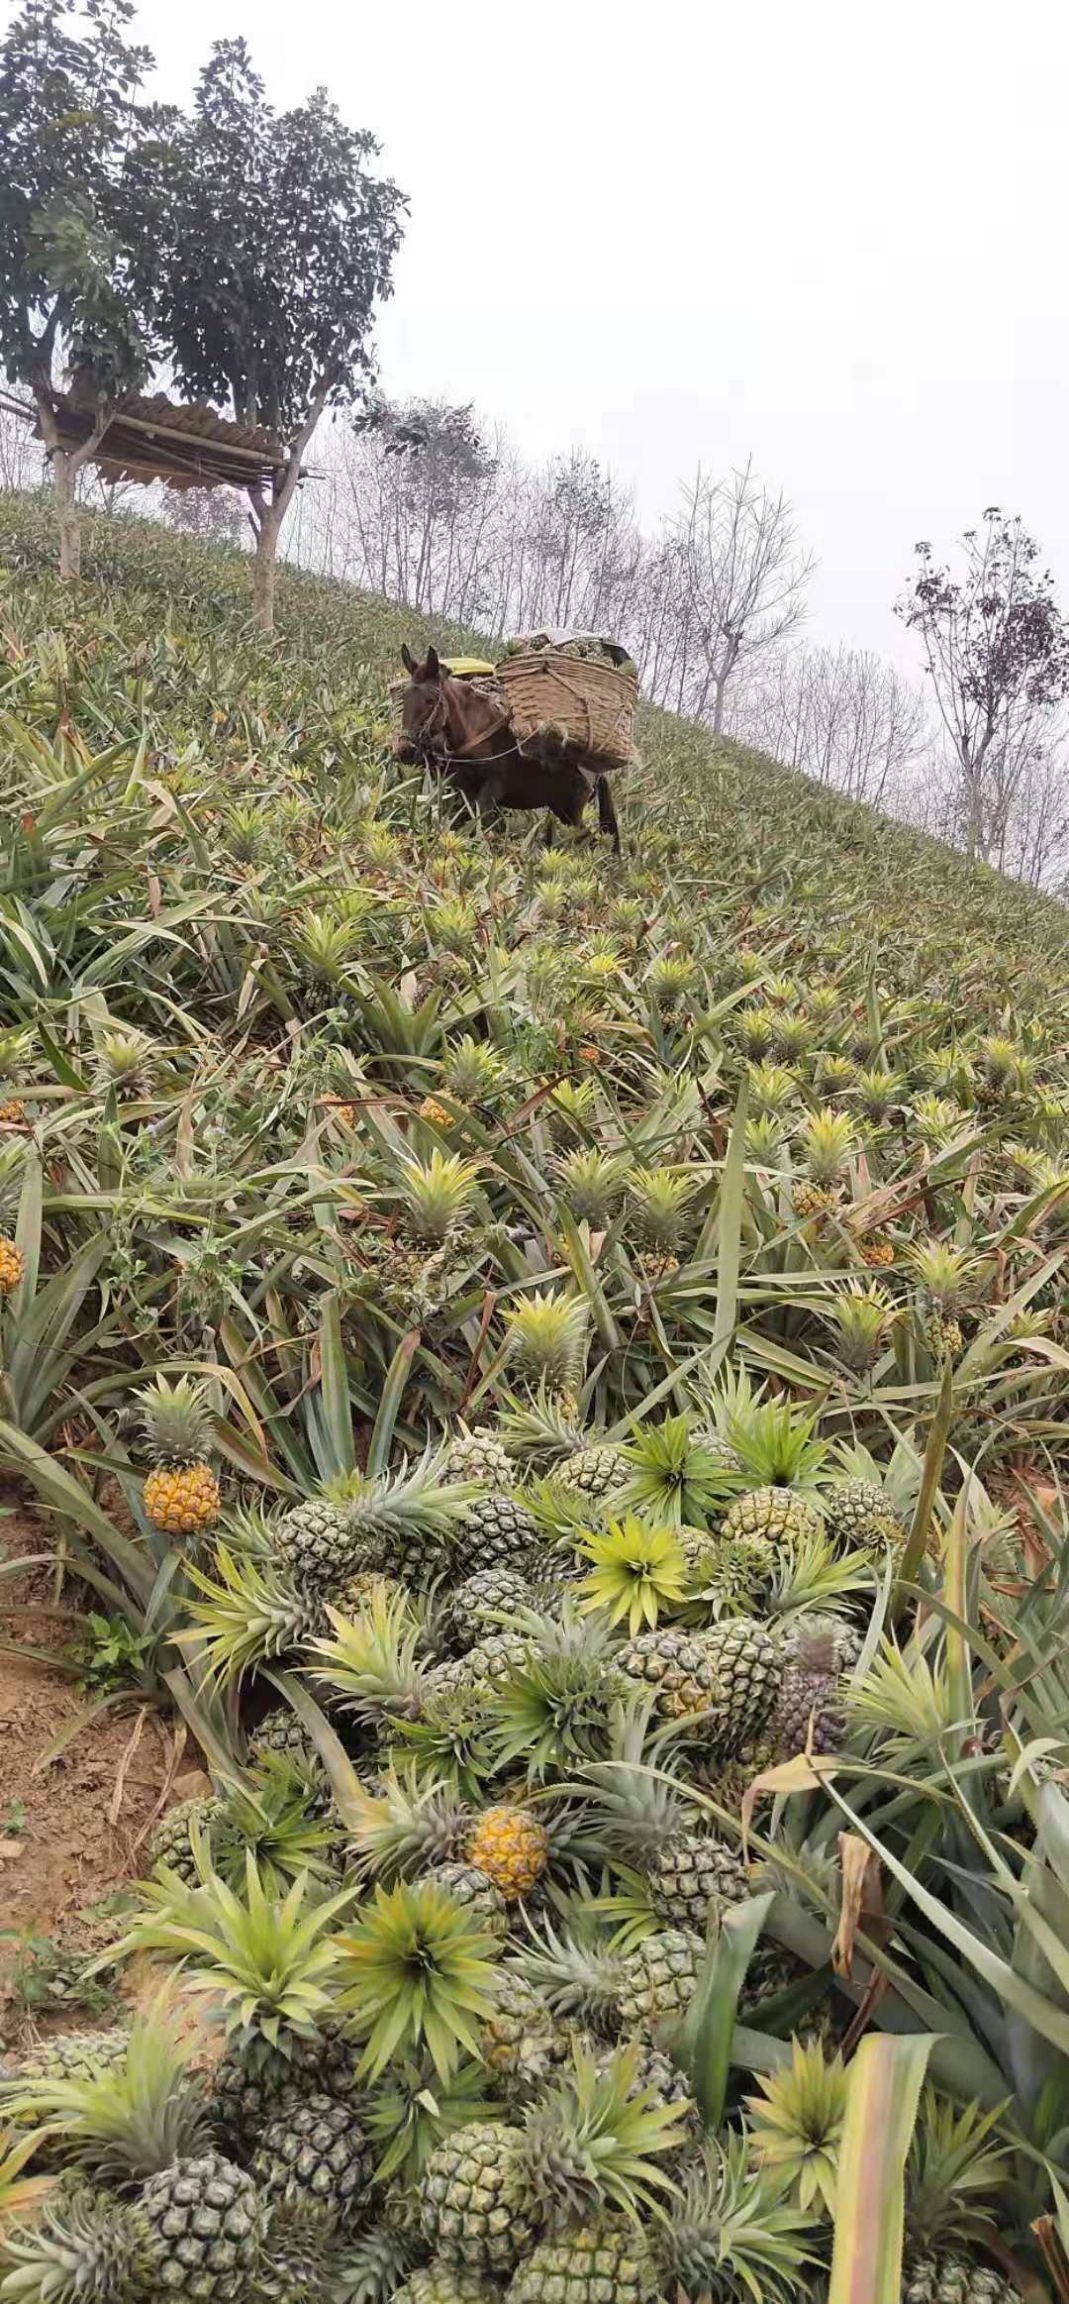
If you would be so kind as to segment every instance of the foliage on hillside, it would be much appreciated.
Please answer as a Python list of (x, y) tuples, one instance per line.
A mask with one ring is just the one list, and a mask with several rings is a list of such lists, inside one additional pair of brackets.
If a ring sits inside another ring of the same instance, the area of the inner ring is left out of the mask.
[[(606, 2298), (889, 2297), (972, 2304), (1066, 2295), (1069, 2069), (1064, 1598), (1067, 913), (686, 723), (647, 713), (619, 864), (593, 839), (544, 850), (538, 825), (473, 830), (390, 758), (388, 686), (412, 618), (287, 572), (273, 639), (251, 628), (247, 561), (122, 520), (90, 525), (80, 591), (53, 582), (46, 510), (9, 499), (0, 514), (0, 1212), (0, 1458), (53, 1536), (72, 1600), (97, 1616), (95, 1685), (182, 1711), (214, 1775), (213, 1796), (167, 1816), (126, 1945), (184, 1965), (183, 1998), (206, 1999), (222, 2061), (185, 2066), (174, 2009), (25, 2061), (8, 2093), (14, 2138), (35, 2122), (59, 2133), (31, 2166), (68, 2171), (35, 2225), (12, 2198), (2, 2296), (139, 2300), (166, 2275), (176, 2296), (591, 2304)], [(875, 2219), (882, 2286), (859, 2286)], [(0, 2190), (25, 2182), (16, 2142)]]

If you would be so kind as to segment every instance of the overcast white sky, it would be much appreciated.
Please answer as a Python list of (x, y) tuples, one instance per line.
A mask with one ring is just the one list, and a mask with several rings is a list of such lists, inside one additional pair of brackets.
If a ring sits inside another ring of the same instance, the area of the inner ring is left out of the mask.
[(412, 197), (407, 239), (378, 335), (384, 388), (475, 400), (535, 455), (579, 442), (618, 468), (652, 521), (698, 462), (723, 470), (753, 450), (761, 474), (790, 493), (817, 561), (810, 625), (813, 638), (868, 645), (913, 663), (912, 643), (890, 614), (919, 536), (947, 544), (992, 501), (1025, 515), (1069, 596), (1069, 510), (1064, 473), (1069, 341), (1064, 257), (1069, 16), (1062, 0), (871, 0), (649, 1), (471, 0), (464, 6), (338, 4), (338, 0), (143, 0), (137, 23), (159, 59), (161, 92), (184, 98), (213, 38), (243, 31), (278, 105), (324, 81), (349, 119), (380, 136), (384, 164)]

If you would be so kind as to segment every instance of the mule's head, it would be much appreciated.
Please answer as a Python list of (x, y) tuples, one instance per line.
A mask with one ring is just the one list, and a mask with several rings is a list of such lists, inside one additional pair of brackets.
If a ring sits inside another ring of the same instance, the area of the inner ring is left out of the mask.
[(423, 661), (416, 660), (406, 643), (401, 650), (402, 661), (409, 678), (401, 696), (401, 734), (397, 748), (400, 759), (411, 762), (426, 756), (444, 733), (448, 716), (444, 685), (445, 676), (436, 650), (430, 646)]

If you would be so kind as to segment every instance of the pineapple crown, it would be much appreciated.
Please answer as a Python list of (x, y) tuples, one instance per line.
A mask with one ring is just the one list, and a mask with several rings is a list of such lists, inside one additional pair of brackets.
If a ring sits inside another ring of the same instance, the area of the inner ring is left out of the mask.
[(490, 1739), (499, 1767), (522, 1765), (532, 1783), (605, 1749), (609, 1720), (620, 1690), (614, 1645), (606, 1624), (585, 1621), (565, 1602), (557, 1619), (521, 1610), (510, 1619), (527, 1641), (526, 1650), (496, 1684), (490, 1702)]
[(580, 1608), (585, 1612), (607, 1612), (609, 1622), (614, 1625), (625, 1619), (632, 1637), (644, 1627), (654, 1628), (661, 1613), (681, 1604), (686, 1588), (686, 1557), (673, 1529), (649, 1526), (633, 1512), (610, 1522), (605, 1534), (593, 1533), (584, 1537), (579, 1550), (592, 1565), (580, 1584)]
[(721, 1509), (743, 1485), (735, 1452), (720, 1436), (699, 1426), (694, 1416), (683, 1412), (665, 1418), (657, 1425), (634, 1425), (632, 1438), (622, 1452), (630, 1472), (619, 1501), (641, 1511), (645, 1510), (673, 1527), (705, 1527), (719, 1516)]
[(753, 1387), (745, 1369), (721, 1381), (711, 1403), (717, 1434), (731, 1446), (744, 1473), (744, 1487), (767, 1485), (812, 1490), (821, 1485), (829, 1446), (816, 1436), (816, 1412), (805, 1413), (788, 1397), (767, 1397), (763, 1387)]
[(429, 1663), (421, 1654), (424, 1630), (412, 1612), (406, 1591), (395, 1593), (381, 1585), (373, 1589), (365, 1606), (351, 1617), (328, 1605), (325, 1612), (332, 1628), (330, 1635), (311, 1642), (310, 1675), (343, 1696), (349, 1709), (361, 1718), (386, 1715), (417, 1717), (427, 1689)]
[(530, 1939), (518, 1957), (514, 1971), (554, 2015), (560, 2018), (578, 2017), (595, 2028), (615, 2029), (617, 2001), (622, 1974), (621, 1956), (600, 1914), (593, 1914), (589, 1906), (575, 1910), (574, 1925), (559, 1930), (547, 1919), (539, 1929), (531, 1928)]
[(468, 1809), (450, 1787), (437, 1784), (422, 1786), (391, 1770), (381, 1781), (381, 1789), (375, 1796), (360, 1789), (346, 1805), (346, 1826), (349, 1834), (348, 1855), (350, 1865), (361, 1877), (389, 1883), (455, 1857), (463, 1845), (470, 1819)]
[(187, 1571), (199, 1597), (186, 1603), (187, 1628), (178, 1637), (182, 1645), (193, 1650), (210, 1678), (235, 1683), (263, 1665), (285, 1655), (304, 1640), (320, 1618), (313, 1602), (301, 1594), (280, 1570), (248, 1553), (235, 1554), (224, 1544), (217, 1545), (214, 1576), (191, 1562)]
[(341, 1955), (334, 1924), (351, 1908), (355, 1894), (348, 1888), (326, 1898), (312, 1894), (303, 1873), (280, 1898), (268, 1895), (251, 1850), (246, 1852), (244, 1897), (205, 1867), (206, 1874), (195, 1888), (186, 1888), (173, 1873), (143, 1885), (147, 1909), (136, 1919), (117, 1949), (122, 1955), (144, 1950), (184, 1964), (187, 1988), (220, 2004), (229, 2030), (277, 2044), (281, 2030), (314, 2040), (331, 2007)]
[(857, 1146), (855, 1127), (851, 1115), (836, 1110), (830, 1106), (825, 1106), (806, 1120), (801, 1131), (801, 1149), (808, 1173), (816, 1183), (830, 1184), (839, 1180)]
[(85, 2187), (63, 2201), (46, 2202), (32, 2226), (5, 2231), (3, 2238), (4, 2288), (7, 2293), (30, 2299), (48, 2299), (54, 2304), (89, 2296), (122, 2299), (149, 2293), (157, 2270), (149, 2229), (134, 2205), (118, 2205), (113, 2198), (97, 2199)]
[(341, 1514), (353, 1538), (393, 1546), (411, 1538), (444, 1543), (464, 1519), (468, 1506), (479, 1491), (474, 1482), (450, 1479), (448, 1453), (427, 1449), (414, 1464), (405, 1459), (395, 1471), (373, 1476), (354, 1473), (331, 1485), (328, 1496)]
[(539, 1290), (509, 1309), (505, 1344), (518, 1370), (532, 1384), (557, 1394), (576, 1391), (585, 1369), (588, 1333), (588, 1307), (583, 1297), (570, 1298), (554, 1290)]
[(212, 1426), (203, 1382), (185, 1374), (173, 1383), (161, 1375), (138, 1394), (142, 1426), (153, 1462), (163, 1465), (183, 1466), (204, 1459), (209, 1452)]
[(209, 2128), (206, 2103), (188, 2074), (196, 2041), (179, 2038), (171, 2020), (169, 1995), (165, 1992), (131, 2028), (123, 2059), (81, 2077), (49, 2077), (45, 2072), (7, 2090), (8, 2107), (19, 2120), (31, 2120), (62, 2140), (72, 2159), (100, 2180), (120, 2185), (138, 2182), (207, 2143)]
[(805, 2268), (816, 2260), (807, 2244), (812, 2228), (809, 2218), (784, 2200), (776, 2183), (750, 2164), (746, 2136), (738, 2135), (708, 2145), (702, 2157), (687, 2169), (658, 2251), (668, 2283), (674, 2281), (684, 2296), (738, 2297), (759, 2295), (770, 2304), (792, 2304), (799, 2293)]
[(753, 2160), (804, 2211), (835, 2215), (839, 2155), (849, 2088), (849, 2074), (840, 2057), (826, 2058), (820, 2042), (803, 2043), (794, 2038), (789, 2065), (771, 2074), (758, 2076), (759, 2095), (747, 2099)]
[(408, 1155), (400, 1164), (399, 1192), (406, 1211), (409, 1228), (417, 1239), (442, 1244), (462, 1225), (470, 1210), (478, 1185), (479, 1163), (456, 1154), (446, 1154), (436, 1147), (425, 1162)]
[(462, 2048), (478, 2057), (478, 2026), (492, 2011), (496, 1989), (496, 1944), (449, 1891), (430, 1880), (399, 1882), (390, 1890), (377, 1885), (371, 1904), (364, 1907), (340, 1942), (343, 1987), (341, 2003), (368, 2041), (360, 2069), (374, 2078), (380, 2075), (400, 2049), (427, 2053), (440, 2080), (447, 2080), (455, 2072)]
[(906, 2175), (906, 2219), (911, 2245), (927, 2250), (975, 2234), (978, 2218), (997, 2222), (999, 2197), (1012, 2185), (1012, 2166), (1008, 2148), (992, 2140), (1003, 2106), (986, 2112), (977, 2103), (959, 2109), (929, 2086), (923, 2091), (911, 2144)]
[(374, 2174), (380, 2185), (399, 2175), (406, 2184), (418, 2183), (431, 2151), (442, 2136), (493, 2114), (494, 2105), (484, 2094), (487, 2073), (480, 2062), (462, 2060), (444, 2082), (427, 2056), (420, 2060), (392, 2058), (387, 2072), (362, 2105), (362, 2115), (370, 2138), (383, 2149)]
[(578, 2219), (607, 2207), (634, 2217), (657, 2208), (659, 2193), (672, 2192), (672, 2180), (657, 2162), (683, 2144), (687, 2133), (684, 2109), (659, 2099), (655, 2088), (640, 2086), (640, 2050), (634, 2045), (598, 2062), (580, 2046), (574, 2046), (571, 2072), (528, 2110), (525, 2123), (525, 2156), (532, 2186), (548, 2217), (557, 2222)]

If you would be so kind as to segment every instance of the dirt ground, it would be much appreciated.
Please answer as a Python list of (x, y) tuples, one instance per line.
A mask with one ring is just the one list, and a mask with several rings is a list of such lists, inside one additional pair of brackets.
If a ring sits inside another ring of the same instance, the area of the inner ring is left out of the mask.
[[(89, 1701), (66, 1672), (0, 1652), (0, 2032), (18, 2018), (12, 1975), (28, 1935), (46, 1935), (74, 1948), (85, 1942), (87, 1913), (124, 1889), (144, 1868), (144, 1850), (156, 1819), (170, 1799), (202, 1785), (182, 1731), (136, 1700), (105, 1712), (72, 1735)], [(59, 1657), (72, 1640), (71, 1621), (51, 1612), (51, 1578), (47, 1568), (0, 1580), (0, 1636)], [(48, 1537), (9, 1492), (0, 1493), (0, 1560), (47, 1552)]]

